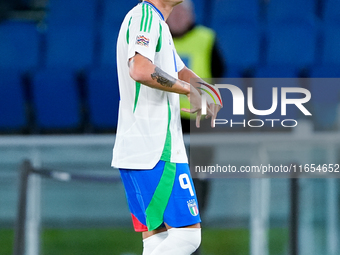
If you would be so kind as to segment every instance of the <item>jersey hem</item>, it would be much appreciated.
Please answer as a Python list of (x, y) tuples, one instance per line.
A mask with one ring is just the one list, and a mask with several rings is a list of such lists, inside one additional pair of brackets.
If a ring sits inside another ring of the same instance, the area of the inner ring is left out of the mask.
[[(156, 165), (161, 159), (158, 159), (157, 161), (147, 164), (142, 164), (138, 163), (132, 164), (124, 164), (116, 163), (112, 161), (111, 163), (111, 167), (119, 169), (123, 169), (138, 170), (149, 170), (153, 169)], [(167, 161), (165, 162), (176, 163), (187, 163), (188, 165), (188, 160), (177, 160), (175, 161)]]

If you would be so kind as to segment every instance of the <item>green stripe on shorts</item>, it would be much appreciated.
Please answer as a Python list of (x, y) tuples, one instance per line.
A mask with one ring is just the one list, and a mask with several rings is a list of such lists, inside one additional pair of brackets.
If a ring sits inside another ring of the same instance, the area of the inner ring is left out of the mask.
[(163, 216), (169, 200), (171, 195), (176, 175), (176, 163), (165, 162), (164, 170), (158, 185), (152, 198), (146, 210), (146, 221), (149, 232), (156, 229), (163, 223)]

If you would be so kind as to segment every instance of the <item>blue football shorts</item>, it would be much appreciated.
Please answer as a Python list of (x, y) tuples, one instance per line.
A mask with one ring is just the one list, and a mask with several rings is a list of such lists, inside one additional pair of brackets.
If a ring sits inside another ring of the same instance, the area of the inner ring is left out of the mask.
[(131, 214), (134, 227), (137, 232), (151, 231), (164, 226), (165, 223), (172, 227), (182, 227), (192, 225), (201, 222), (196, 194), (192, 179), (190, 173), (189, 167), (187, 163), (175, 163), (159, 161), (153, 169), (145, 170), (119, 169), (122, 181), (124, 185), (128, 203)]

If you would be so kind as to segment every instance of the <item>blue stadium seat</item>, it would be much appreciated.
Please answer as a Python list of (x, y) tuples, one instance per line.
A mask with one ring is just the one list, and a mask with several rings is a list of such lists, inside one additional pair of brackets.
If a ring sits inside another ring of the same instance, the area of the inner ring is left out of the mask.
[(322, 66), (317, 66), (312, 68), (310, 71), (310, 77), (313, 78), (340, 78), (340, 65), (320, 65)]
[(340, 42), (340, 22), (338, 25), (334, 25), (330, 24), (326, 25), (324, 29), (323, 42), (323, 50), (322, 54), (321, 61), (323, 65), (329, 65), (331, 64), (340, 65), (340, 52), (339, 48)]
[(257, 78), (291, 78), (298, 77), (298, 71), (296, 68), (289, 66), (261, 66), (257, 68), (255, 76)]
[(315, 124), (316, 130), (327, 130), (332, 129), (336, 126), (338, 105), (340, 101), (340, 91), (339, 86), (334, 79), (321, 79), (324, 78), (340, 78), (340, 66), (334, 65), (323, 65), (321, 66), (313, 67), (310, 72), (311, 82), (310, 87), (312, 95), (313, 117)]
[[(335, 128), (337, 123), (337, 113), (340, 100), (340, 87), (337, 79), (314, 78), (311, 79), (310, 90), (312, 97), (311, 104), (312, 102), (312, 111), (314, 123), (316, 130), (331, 130)], [(319, 76), (327, 74), (323, 73), (324, 69), (320, 74), (317, 70), (313, 75), (317, 75)], [(336, 73), (329, 72), (327, 76), (331, 76)]]
[(87, 89), (89, 112), (89, 119), (91, 126), (95, 129), (104, 130), (115, 129), (117, 125), (118, 114), (119, 98), (118, 79), (116, 73), (116, 71), (111, 68), (100, 68), (102, 69), (93, 70), (89, 72), (87, 82)]
[(39, 63), (39, 58), (40, 36), (37, 30), (36, 26), (33, 22), (13, 21), (7, 21), (0, 23), (0, 68), (8, 69), (6, 68), (16, 69), (22, 71), (26, 71), (35, 69)]
[(89, 28), (93, 28), (96, 22), (97, 17), (98, 13), (99, 1), (95, 0), (49, 0), (48, 8), (49, 10), (47, 17), (47, 23), (50, 25), (60, 25), (64, 26), (73, 25), (79, 25), (84, 26)]
[(94, 34), (94, 30), (88, 29), (87, 27), (79, 25), (71, 25), (67, 26), (53, 26), (48, 29), (46, 37), (47, 42), (47, 46), (46, 67), (66, 67), (76, 69), (82, 69), (92, 65), (94, 61), (95, 38)]
[(36, 73), (33, 79), (32, 90), (36, 122), (38, 130), (62, 130), (75, 129), (79, 128), (81, 124), (79, 95), (77, 89), (77, 84), (72, 70), (64, 68), (66, 69), (49, 69), (41, 70)]
[(255, 22), (259, 20), (260, 8), (258, 0), (216, 0), (212, 2), (213, 6), (212, 27), (216, 28), (219, 26), (223, 26), (223, 22), (224, 23), (231, 20), (245, 20)]
[(325, 0), (323, 19), (328, 23), (337, 23), (339, 26), (340, 22), (340, 14), (339, 16), (340, 10), (340, 1), (336, 0), (327, 0), (326, 2)]
[(101, 66), (109, 66), (115, 68), (116, 68), (116, 47), (119, 29), (119, 26), (114, 26), (108, 27), (106, 26), (101, 28), (101, 49), (99, 59), (100, 57), (99, 64)]
[(241, 78), (243, 75), (242, 70), (243, 72), (242, 68), (241, 68), (234, 66), (228, 66), (226, 69), (226, 70), (222, 77), (235, 78)]
[(20, 131), (27, 127), (27, 120), (25, 110), (25, 103), (24, 94), (21, 82), (20, 74), (18, 71), (10, 70), (0, 69), (0, 125), (0, 130), (5, 132), (10, 131)]
[(96, 32), (99, 16), (99, 0), (85, 0), (81, 1), (77, 0), (49, 0), (49, 12), (46, 19), (48, 27), (46, 35), (46, 60), (45, 64), (47, 68), (64, 67), (71, 68), (77, 70), (86, 68), (93, 65), (94, 61), (96, 37)]
[(259, 62), (260, 56), (260, 47), (261, 35), (260, 28), (258, 23), (242, 21), (230, 21), (232, 22), (221, 23), (220, 26), (214, 28), (217, 34), (219, 42), (219, 46), (226, 62), (228, 67), (252, 68), (256, 66)]
[(267, 41), (268, 45), (266, 65), (282, 65), (293, 66), (301, 68), (310, 66), (314, 64), (316, 52), (317, 30), (314, 24), (309, 22), (296, 22), (285, 21), (281, 22), (270, 24), (267, 33)]
[(211, 2), (209, 1), (208, 5), (206, 0), (193, 0), (195, 16), (195, 19), (197, 24), (208, 25), (210, 24), (211, 15), (210, 11), (211, 11)]
[(267, 20), (270, 22), (280, 20), (306, 20), (315, 19), (316, 15), (317, 4), (316, 0), (284, 0), (286, 1), (278, 0), (269, 0), (267, 8)]
[(213, 13), (211, 25), (217, 34), (220, 48), (226, 63), (228, 67), (237, 68), (241, 70), (247, 68), (252, 68), (258, 64), (260, 56), (260, 50), (261, 32), (259, 22), (259, 4), (258, 0), (215, 0), (213, 3)]
[[(139, 1), (129, 0), (124, 1), (114, 0), (104, 0), (103, 4), (102, 13), (102, 23), (100, 29), (100, 44), (101, 46), (99, 60), (99, 66), (107, 66), (116, 67), (116, 46), (118, 35), (119, 30), (125, 16), (131, 8), (132, 9)], [(119, 8), (116, 7), (119, 6)]]
[(132, 0), (127, 0), (123, 1), (117, 0), (104, 0), (103, 5), (102, 11), (103, 13), (103, 26), (108, 27), (116, 26), (120, 26), (125, 16), (128, 12), (131, 9), (138, 4), (138, 1)]

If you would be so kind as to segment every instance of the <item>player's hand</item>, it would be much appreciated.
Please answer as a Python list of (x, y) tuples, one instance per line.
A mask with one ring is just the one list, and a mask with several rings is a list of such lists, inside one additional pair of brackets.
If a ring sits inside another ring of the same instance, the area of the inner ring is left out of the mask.
[(207, 112), (205, 118), (207, 119), (211, 117), (211, 127), (214, 128), (215, 126), (215, 121), (217, 114), (222, 107), (222, 102), (221, 95), (217, 87), (214, 86), (203, 81), (199, 81), (196, 83), (200, 84), (200, 87), (198, 87), (202, 94), (206, 94), (207, 95), (206, 100), (207, 107)]
[(215, 120), (217, 116), (217, 114), (220, 110), (222, 108), (221, 106), (217, 104), (211, 103), (212, 104), (208, 104), (208, 108), (211, 111), (207, 110), (209, 111), (208, 112), (205, 118), (208, 119), (210, 116), (211, 118), (211, 127), (214, 128), (215, 126)]
[(196, 120), (196, 127), (199, 127), (200, 125), (201, 111), (201, 96), (199, 92), (191, 85), (190, 86), (190, 93), (186, 94), (187, 97), (190, 102), (190, 109), (184, 108), (181, 109), (182, 111), (190, 113), (197, 113)]
[[(190, 86), (190, 93), (189, 93), (186, 95), (188, 98), (189, 99), (191, 108), (190, 109), (182, 108), (181, 110), (185, 112), (192, 113), (197, 113), (196, 118), (196, 127), (199, 128), (200, 126), (201, 114), (202, 116), (201, 112), (202, 104), (201, 106), (202, 101), (201, 96), (197, 89), (191, 85)], [(207, 111), (210, 116), (214, 116), (214, 112), (208, 107), (207, 106)]]

